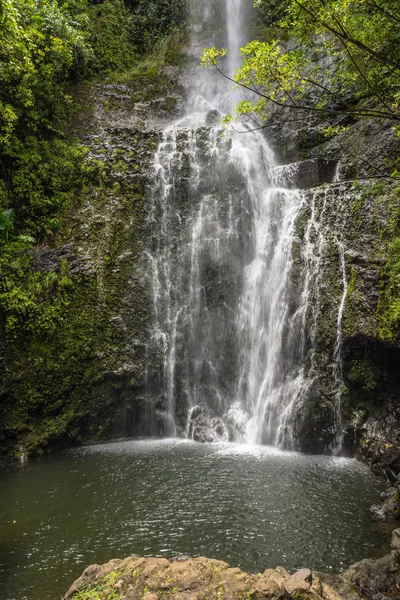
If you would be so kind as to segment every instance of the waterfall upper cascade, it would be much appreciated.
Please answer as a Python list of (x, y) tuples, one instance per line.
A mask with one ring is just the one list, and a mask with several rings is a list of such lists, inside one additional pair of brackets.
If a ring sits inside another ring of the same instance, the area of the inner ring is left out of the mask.
[[(225, 6), (208, 1), (192, 8), (192, 41), (189, 51), (193, 63), (185, 75), (187, 96), (184, 115), (164, 129), (155, 159), (148, 224), (149, 228), (148, 255), (153, 301), (153, 322), (149, 356), (158, 377), (149, 378), (149, 384), (163, 389), (159, 412), (165, 435), (180, 433), (201, 441), (233, 440), (295, 448), (294, 418), (313, 380), (312, 352), (306, 326), (311, 314), (310, 295), (311, 284), (318, 276), (317, 262), (324, 239), (314, 236), (319, 226), (311, 217), (302, 250), (303, 274), (295, 289), (292, 279), (297, 217), (304, 203), (303, 193), (285, 185), (284, 171), (277, 167), (273, 153), (261, 132), (224, 134), (221, 125), (221, 115), (230, 111), (240, 98), (240, 90), (232, 90), (232, 84), (213, 71), (198, 66), (203, 47), (216, 43), (209, 35), (218, 16), (229, 49), (225, 67), (231, 76), (240, 63), (239, 48), (244, 44), (247, 3), (243, 0), (226, 0)], [(345, 288), (337, 322), (338, 332), (335, 368), (336, 388), (339, 390), (341, 322), (346, 292)], [(340, 409), (335, 417), (340, 425)], [(337, 391), (337, 404), (340, 408), (340, 395)]]

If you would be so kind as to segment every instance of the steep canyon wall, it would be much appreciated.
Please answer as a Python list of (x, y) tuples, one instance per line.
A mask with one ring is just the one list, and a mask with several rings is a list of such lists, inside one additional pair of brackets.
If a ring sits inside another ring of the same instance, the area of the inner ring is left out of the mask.
[[(200, 209), (190, 190), (194, 176), (190, 142), (194, 140), (200, 159), (214, 178), (212, 184), (204, 182), (204, 194), (209, 196), (202, 218), (218, 212), (222, 232), (233, 231), (223, 261), (212, 237), (200, 242), (203, 261), (198, 270), (209, 319), (205, 327), (194, 331), (189, 321), (176, 338), (177, 350), (191, 342), (200, 347), (205, 336), (225, 337), (212, 359), (219, 364), (218, 376), (205, 390), (202, 381), (204, 362), (198, 372), (183, 351), (175, 362), (173, 408), (165, 388), (165, 357), (161, 339), (154, 336), (154, 277), (150, 257), (158, 240), (154, 222), (161, 218), (149, 191), (154, 188), (154, 160), (165, 125), (183, 114), (183, 73), (173, 66), (161, 71), (148, 71), (122, 84), (89, 84), (76, 91), (82, 106), (72, 131), (89, 149), (89, 159), (97, 164), (98, 175), (65, 216), (56, 248), (36, 247), (29, 252), (30, 268), (47, 272), (65, 270), (71, 283), (63, 301), (63, 313), (54, 332), (43, 337), (32, 329), (2, 344), (1, 414), (3, 426), (0, 440), (3, 454), (19, 456), (53, 447), (114, 436), (188, 434), (188, 408), (206, 403), (214, 419), (225, 416), (228, 408), (218, 393), (232, 400), (235, 393), (233, 383), (239, 371), (238, 341), (230, 327), (243, 283), (243, 267), (251, 252), (248, 236), (250, 213), (243, 209), (247, 195), (237, 174), (221, 175), (215, 167), (216, 156), (209, 153), (211, 137), (221, 115), (210, 111), (207, 122), (180, 132), (181, 161), (174, 176), (176, 228), (169, 244), (164, 240), (175, 269), (182, 268), (181, 289), (189, 285), (182, 249), (193, 250), (193, 238), (187, 233)], [(385, 454), (385, 471), (392, 480), (400, 469), (398, 456), (400, 411), (398, 363), (399, 349), (396, 323), (387, 318), (390, 246), (394, 239), (398, 192), (389, 178), (380, 176), (386, 157), (397, 153), (398, 142), (388, 123), (352, 122), (346, 131), (326, 140), (321, 133), (327, 123), (311, 118), (299, 127), (290, 124), (286, 111), (272, 114), (265, 135), (282, 164), (325, 158), (337, 162), (335, 178), (301, 179), (304, 166), (295, 167), (292, 187), (301, 187), (292, 256), (289, 313), (295, 315), (307, 272), (309, 277), (304, 314), (301, 364), (308, 382), (305, 392), (294, 407), (291, 419), (294, 448), (309, 452), (331, 452), (335, 447), (338, 396), (343, 434), (342, 450), (350, 455), (358, 449), (370, 462)], [(193, 383), (190, 393), (199, 398), (188, 405), (186, 380)], [(230, 137), (215, 141), (229, 153)], [(221, 436), (232, 435), (226, 418)], [(216, 420), (214, 429), (217, 433), (221, 423)], [(282, 333), (290, 337), (290, 326)]]

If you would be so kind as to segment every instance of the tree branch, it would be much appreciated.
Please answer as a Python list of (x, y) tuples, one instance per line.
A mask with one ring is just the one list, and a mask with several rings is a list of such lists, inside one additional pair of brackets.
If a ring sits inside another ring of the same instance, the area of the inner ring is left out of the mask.
[(389, 12), (378, 4), (375, 0), (371, 0), (367, 3), (371, 6), (375, 8), (384, 15), (395, 22), (400, 24), (400, 19), (396, 18), (394, 14)]
[(359, 75), (364, 82), (370, 90), (381, 102), (385, 107), (388, 112), (394, 114), (389, 105), (387, 104), (385, 99), (374, 89), (369, 80), (360, 68), (357, 62), (348, 48), (347, 44), (344, 40), (340, 40), (351, 62), (357, 71)]
[(400, 71), (400, 63), (399, 63), (388, 56), (374, 50), (359, 40), (356, 39), (346, 31), (340, 23), (340, 31), (339, 31), (331, 25), (327, 23), (298, 0), (293, 0), (298, 6), (310, 16), (315, 22), (319, 23), (336, 37), (340, 39), (344, 39), (357, 47), (373, 58), (378, 62), (385, 65), (385, 66), (390, 65), (396, 69), (396, 71)]
[(321, 113), (327, 115), (332, 115), (345, 114), (357, 116), (377, 118), (381, 118), (396, 121), (400, 121), (400, 115), (383, 111), (377, 110), (342, 109), (338, 110), (326, 109), (313, 106), (312, 107), (298, 104), (292, 105), (280, 101), (258, 91), (256, 91), (251, 87), (235, 80), (227, 75), (216, 65), (214, 65), (217, 70), (223, 77), (242, 88), (250, 91), (272, 103), (280, 107), (305, 111)]

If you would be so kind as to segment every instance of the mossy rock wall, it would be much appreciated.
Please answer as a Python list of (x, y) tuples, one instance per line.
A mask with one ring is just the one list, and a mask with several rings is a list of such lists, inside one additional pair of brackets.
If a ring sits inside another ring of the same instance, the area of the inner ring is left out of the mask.
[(76, 102), (81, 106), (71, 127), (70, 137), (90, 149), (85, 159), (96, 172), (96, 177), (87, 183), (81, 195), (73, 199), (63, 211), (61, 228), (56, 244), (32, 248), (26, 252), (25, 278), (34, 274), (41, 280), (54, 282), (50, 291), (40, 291), (37, 302), (46, 308), (40, 318), (49, 320), (42, 327), (34, 315), (27, 314), (11, 332), (7, 322), (12, 315), (5, 314), (2, 319), (0, 419), (3, 425), (0, 437), (0, 450), (3, 455), (22, 457), (54, 447), (130, 434), (136, 426), (131, 420), (141, 403), (145, 403), (146, 353), (149, 331), (150, 304), (144, 247), (151, 164), (159, 139), (158, 128), (176, 110), (177, 71), (171, 67), (168, 72), (148, 69), (126, 84), (86, 84), (76, 90)]
[(298, 216), (296, 225), (297, 241), (294, 251), (293, 279), (295, 292), (303, 281), (307, 260), (311, 260), (307, 252), (312, 246), (312, 271), (307, 322), (308, 352), (306, 364), (309, 378), (314, 381), (296, 423), (298, 444), (301, 450), (311, 452), (328, 452), (335, 448), (335, 399), (334, 358), (338, 335), (338, 318), (340, 303), (344, 300), (343, 314), (341, 322), (341, 381), (340, 398), (345, 438), (344, 451), (352, 456), (361, 442), (361, 451), (370, 463), (375, 453), (370, 451), (371, 445), (381, 454), (387, 445), (400, 446), (400, 381), (397, 366), (400, 354), (398, 321), (396, 317), (397, 285), (394, 280), (397, 272), (396, 240), (398, 236), (397, 219), (399, 200), (399, 184), (388, 177), (366, 177), (366, 167), (362, 155), (373, 133), (381, 143), (381, 147), (371, 146), (371, 166), (378, 153), (394, 153), (392, 131), (384, 124), (372, 124), (370, 131), (365, 124), (355, 123), (352, 133), (357, 140), (350, 149), (351, 134), (347, 131), (326, 143), (311, 148), (305, 157), (334, 158), (339, 161), (337, 179), (346, 179), (350, 169), (358, 178), (308, 189), (303, 192), (303, 207)]
[[(45, 448), (116, 436), (163, 433), (157, 425), (158, 394), (149, 394), (147, 380), (151, 309), (145, 249), (148, 232), (147, 217), (152, 158), (158, 146), (159, 132), (166, 123), (181, 112), (183, 93), (175, 66), (163, 70), (147, 69), (120, 83), (82, 85), (74, 92), (79, 109), (68, 135), (88, 147), (87, 159), (94, 173), (81, 193), (68, 204), (62, 216), (62, 228), (53, 247), (37, 247), (26, 252), (26, 271), (52, 281), (52, 294), (43, 289), (39, 298), (44, 308), (36, 320), (28, 316), (10, 332), (6, 322), (10, 315), (2, 315), (2, 342), (0, 348), (0, 415), (3, 425), (0, 440), (0, 452), (17, 456), (41, 451)], [(352, 455), (360, 440), (369, 460), (372, 445), (384, 448), (386, 444), (399, 445), (400, 382), (396, 367), (400, 352), (398, 329), (393, 302), (396, 256), (391, 249), (398, 232), (398, 186), (387, 178), (367, 179), (365, 152), (374, 169), (381, 168), (379, 155), (393, 156), (397, 147), (391, 128), (384, 124), (356, 123), (348, 130), (323, 142), (322, 120), (311, 120), (302, 130), (295, 130), (274, 114), (267, 134), (285, 159), (326, 158), (339, 161), (338, 178), (351, 180), (303, 191), (303, 207), (297, 219), (297, 242), (294, 250), (293, 291), (302, 280), (306, 238), (317, 246), (319, 235), (323, 243), (315, 250), (319, 263), (310, 291), (310, 310), (307, 323), (308, 347), (306, 366), (313, 384), (296, 422), (298, 447), (304, 451), (325, 452), (332, 449), (334, 434), (332, 375), (339, 305), (343, 294), (343, 273), (339, 245), (343, 248), (347, 289), (342, 326), (343, 389), (341, 397), (345, 432), (345, 450)], [(155, 363), (151, 375), (154, 382), (161, 376)], [(310, 229), (312, 219), (317, 225)]]

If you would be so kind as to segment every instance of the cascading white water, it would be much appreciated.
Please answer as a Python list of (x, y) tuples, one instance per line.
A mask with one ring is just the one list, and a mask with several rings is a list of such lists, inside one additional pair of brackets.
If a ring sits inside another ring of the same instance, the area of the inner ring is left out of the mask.
[[(333, 348), (331, 352), (331, 375), (323, 396), (331, 401), (333, 419), (332, 423), (333, 433), (326, 449), (337, 455), (343, 453), (344, 429), (341, 403), (344, 385), (342, 348), (343, 344), (343, 320), (349, 285), (346, 272), (345, 246), (343, 241), (345, 225), (347, 221), (345, 213), (348, 203), (335, 202), (332, 218), (332, 201), (341, 198), (343, 193), (338, 185), (338, 189), (320, 188), (309, 190), (307, 203), (309, 214), (300, 249), (301, 262), (300, 277), (301, 284), (296, 286), (299, 297), (297, 308), (290, 320), (290, 330), (300, 332), (300, 338), (296, 341), (303, 350), (303, 360), (307, 358), (307, 374), (303, 377), (304, 369), (301, 370), (300, 396), (304, 398), (315, 380), (319, 377), (316, 352), (321, 334), (321, 324), (329, 318), (326, 312), (326, 305), (321, 305), (321, 291), (333, 286), (331, 281), (327, 283), (326, 279), (328, 271), (335, 264), (338, 271), (338, 276), (334, 284), (332, 306), (329, 307), (333, 314), (336, 309), (336, 328)], [(307, 339), (303, 335), (307, 335), (310, 342), (309, 352), (306, 352)], [(297, 412), (293, 411), (289, 419)], [(296, 343), (292, 338), (291, 344)], [(331, 261), (335, 255), (335, 262)]]
[[(149, 262), (154, 304), (151, 346), (149, 350), (154, 372), (161, 371), (155, 379), (162, 388), (162, 432), (172, 435), (179, 431), (196, 439), (213, 441), (230, 438), (242, 441), (294, 447), (293, 416), (306, 396), (312, 377), (305, 373), (306, 339), (306, 321), (309, 310), (311, 282), (315, 280), (316, 255), (322, 254), (311, 239), (316, 220), (311, 219), (306, 237), (305, 274), (294, 300), (291, 279), (296, 218), (303, 202), (302, 194), (285, 186), (287, 171), (277, 168), (273, 154), (261, 132), (243, 133), (232, 132), (224, 138), (221, 126), (221, 114), (230, 110), (241, 97), (240, 90), (232, 91), (232, 84), (212, 70), (192, 65), (185, 75), (187, 98), (185, 113), (165, 129), (155, 158), (149, 222)], [(239, 46), (245, 42), (244, 26), (247, 3), (242, 0), (226, 0), (224, 23), (229, 52), (225, 67), (230, 76), (240, 63)], [(203, 47), (216, 43), (208, 36), (216, 14), (223, 7), (209, 0), (201, 4), (193, 2), (192, 11), (193, 34), (189, 54), (197, 64)]]
[(231, 77), (233, 77), (235, 71), (240, 65), (240, 48), (246, 43), (245, 34), (245, 25), (247, 18), (248, 3), (243, 0), (226, 0), (227, 30), (228, 49), (227, 70), (227, 74)]
[(336, 331), (336, 336), (333, 359), (334, 359), (333, 378), (335, 389), (334, 409), (335, 445), (334, 450), (338, 455), (342, 451), (344, 434), (343, 427), (343, 423), (341, 405), (341, 400), (343, 383), (342, 350), (342, 342), (343, 338), (342, 333), (344, 308), (348, 290), (348, 283), (346, 273), (346, 264), (343, 244), (339, 240), (337, 242), (340, 260), (343, 290), (338, 311)]
[(249, 415), (249, 420), (246, 425), (245, 440), (251, 443), (265, 443), (275, 445), (284, 434), (285, 420), (285, 412), (290, 404), (299, 386), (296, 373), (286, 368), (285, 359), (290, 360), (290, 356), (284, 355), (284, 336), (287, 325), (289, 306), (290, 274), (292, 265), (292, 251), (295, 219), (300, 205), (298, 193), (284, 189), (266, 188), (255, 195), (254, 218), (255, 254), (253, 261), (246, 267), (244, 290), (242, 295), (238, 317), (242, 350), (241, 369), (237, 395), (238, 401), (243, 398), (245, 408)]

